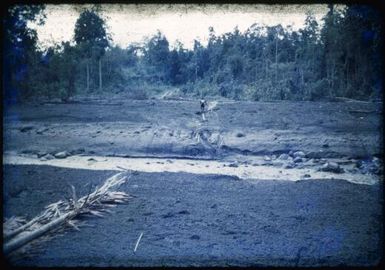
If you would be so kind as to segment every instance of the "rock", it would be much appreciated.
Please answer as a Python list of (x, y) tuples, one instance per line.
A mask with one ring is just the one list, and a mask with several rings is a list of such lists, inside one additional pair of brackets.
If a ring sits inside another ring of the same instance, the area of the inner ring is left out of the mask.
[(56, 157), (54, 158), (62, 159), (67, 157), (68, 155), (69, 157), (69, 153), (66, 151), (61, 151), (63, 152), (59, 152), (54, 155)]
[(301, 169), (305, 167), (304, 163), (294, 163), (296, 164), (296, 168), (299, 169)]
[(315, 163), (314, 160), (314, 159), (310, 159), (305, 162), (313, 164)]
[(266, 155), (264, 157), (265, 162), (266, 161), (271, 161), (271, 157), (270, 157)]
[(330, 146), (326, 143), (321, 146), (324, 148), (328, 148)]
[(32, 126), (25, 126), (21, 128), (20, 129), (21, 132), (26, 132), (31, 130), (35, 128)]
[(175, 214), (170, 212), (164, 215), (162, 215), (162, 218), (170, 218), (175, 216)]
[(272, 163), (272, 165), (276, 167), (279, 167), (283, 166), (284, 163), (276, 160), (275, 159)]
[(342, 173), (344, 172), (343, 168), (340, 167), (337, 163), (333, 162), (327, 162), (321, 167), (321, 171), (331, 172), (338, 173)]
[(36, 133), (40, 135), (44, 133), (44, 132), (50, 130), (47, 128), (42, 128), (36, 131)]
[(246, 135), (244, 134), (239, 132), (239, 133), (236, 134), (236, 137), (243, 137)]
[(306, 174), (302, 176), (305, 178), (310, 178), (312, 176), (310, 174)]
[(31, 149), (27, 149), (20, 152), (23, 154), (31, 155), (35, 155), (37, 156), (39, 152), (39, 151)]
[(236, 163), (232, 163), (227, 166), (229, 167), (236, 167), (240, 166)]
[(190, 239), (195, 240), (199, 240), (200, 238), (200, 236), (196, 235), (192, 235), (190, 238)]
[(41, 151), (40, 150), (37, 154), (37, 157), (40, 158), (41, 158), (47, 155), (47, 152)]
[(296, 164), (294, 163), (289, 163), (283, 168), (288, 169), (295, 168), (296, 166)]
[(55, 158), (53, 155), (49, 154), (48, 154), (43, 157), (47, 160), (51, 160)]
[(304, 157), (306, 156), (304, 152), (302, 151), (296, 151), (298, 152), (294, 152), (293, 155), (294, 158), (299, 157), (303, 158)]
[(85, 149), (83, 148), (77, 148), (79, 149), (75, 149), (71, 151), (70, 152), (71, 155), (76, 155), (81, 154), (85, 152)]
[(303, 159), (301, 157), (297, 156), (298, 157), (295, 157), (293, 161), (294, 163), (298, 163), (303, 162)]

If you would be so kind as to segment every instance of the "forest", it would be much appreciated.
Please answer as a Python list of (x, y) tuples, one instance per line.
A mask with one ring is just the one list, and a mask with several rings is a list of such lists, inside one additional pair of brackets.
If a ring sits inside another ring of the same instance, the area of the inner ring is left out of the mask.
[(212, 26), (208, 29), (209, 37), (207, 47), (195, 40), (193, 50), (185, 49), (181, 42), (172, 47), (165, 36), (160, 32), (151, 37), (143, 44), (130, 44), (126, 49), (113, 45), (102, 10), (98, 7), (83, 10), (76, 22), (72, 41), (62, 43), (44, 50), (38, 47), (38, 38), (36, 30), (29, 27), (29, 22), (45, 24), (44, 5), (18, 5), (10, 7), (3, 16), (3, 100), (10, 103), (59, 98), (66, 103), (76, 94), (123, 94), (134, 99), (146, 99), (164, 93), (171, 93), (178, 96), (200, 97), (213, 96), (239, 100), (305, 100), (309, 101), (332, 100), (336, 97), (342, 97), (363, 100), (377, 100), (381, 98), (383, 67), (381, 13), (372, 6), (350, 5), (338, 10), (330, 3), (322, 25), (308, 12), (303, 28), (297, 31), (281, 25), (269, 26), (253, 24), (245, 32), (241, 32), (236, 28), (231, 32), (218, 36)]

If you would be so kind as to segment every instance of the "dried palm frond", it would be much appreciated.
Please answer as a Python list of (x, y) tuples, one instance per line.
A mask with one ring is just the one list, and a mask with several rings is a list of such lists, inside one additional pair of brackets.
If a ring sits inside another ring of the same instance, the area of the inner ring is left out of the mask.
[(104, 208), (118, 205), (116, 204), (125, 203), (130, 197), (127, 193), (119, 191), (111, 191), (127, 181), (132, 176), (125, 171), (108, 178), (102, 186), (96, 187), (94, 191), (78, 199), (77, 198), (75, 186), (71, 186), (72, 198), (67, 201), (60, 200), (45, 207), (45, 211), (28, 222), (20, 218), (15, 217), (9, 219), (4, 222), (4, 239), (3, 250), (4, 254), (8, 254), (29, 242), (56, 228), (61, 225), (68, 225), (79, 231), (79, 227), (75, 224), (74, 219), (86, 214), (103, 217), (103, 212), (110, 212)]

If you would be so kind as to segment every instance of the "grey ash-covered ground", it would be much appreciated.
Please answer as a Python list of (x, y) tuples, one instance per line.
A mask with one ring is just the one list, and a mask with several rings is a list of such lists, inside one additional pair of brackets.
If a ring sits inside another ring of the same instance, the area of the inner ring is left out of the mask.
[(202, 124), (200, 116), (195, 113), (200, 110), (198, 101), (156, 100), (119, 100), (81, 102), (69, 104), (60, 104), (50, 103), (26, 106), (11, 106), (4, 111), (4, 151), (14, 151), (30, 153), (68, 151), (78, 150), (97, 155), (128, 156), (157, 156), (166, 155), (203, 158), (217, 158), (216, 153), (196, 141), (193, 132), (198, 128), (206, 128), (213, 140), (219, 135), (223, 138), (222, 151), (232, 153), (260, 155), (302, 150), (310, 157), (354, 157), (368, 158), (382, 153), (382, 103), (341, 102), (219, 102), (216, 110), (207, 116), (208, 122)]
[[(376, 265), (382, 256), (383, 228), (382, 214), (383, 194), (382, 181), (374, 185), (353, 184), (339, 179), (311, 179), (294, 182), (289, 181), (259, 180), (248, 181), (228, 176), (201, 175), (182, 173), (150, 173), (138, 172), (120, 189), (136, 196), (126, 205), (119, 205), (106, 218), (88, 218), (80, 232), (71, 229), (37, 245), (24, 254), (16, 254), (9, 259), (10, 264), (18, 266), (292, 266), (357, 266)], [(108, 102), (86, 101), (69, 104), (53, 104), (14, 106), (4, 110), (3, 152), (27, 153), (40, 158), (66, 151), (72, 155), (79, 154), (106, 156), (188, 157), (198, 159), (235, 159), (240, 156), (264, 155), (269, 157), (300, 150), (306, 152), (306, 159), (355, 158), (360, 172), (383, 174), (380, 168), (373, 163), (373, 157), (381, 158), (382, 149), (382, 105), (377, 103), (347, 102), (343, 103), (321, 102), (220, 102), (215, 113), (208, 116), (209, 122), (202, 123), (198, 114), (199, 103), (195, 101), (169, 101), (149, 100), (145, 101), (112, 100)], [(32, 218), (47, 205), (67, 196), (68, 184), (73, 184), (81, 195), (87, 194), (86, 183), (99, 184), (116, 172), (67, 169), (47, 166), (3, 165), (3, 217), (20, 216)], [(197, 129), (205, 130), (206, 141), (196, 141)], [(136, 253), (132, 251), (141, 232), (143, 237)], [(222, 139), (220, 146), (217, 137)]]

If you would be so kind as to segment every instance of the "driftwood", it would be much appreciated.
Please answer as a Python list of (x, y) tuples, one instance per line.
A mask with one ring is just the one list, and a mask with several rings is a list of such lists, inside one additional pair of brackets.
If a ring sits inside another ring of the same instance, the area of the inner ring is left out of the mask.
[(143, 233), (141, 233), (136, 243), (134, 250), (135, 253), (137, 249), (140, 241), (143, 235)]
[(362, 113), (366, 114), (375, 113), (381, 113), (381, 112), (374, 110), (349, 110), (349, 113)]
[(365, 103), (372, 103), (372, 101), (369, 101), (359, 100), (343, 97), (334, 97), (334, 100), (342, 102), (350, 102)]
[(79, 199), (77, 199), (75, 188), (71, 185), (72, 191), (72, 198), (67, 202), (61, 201), (48, 205), (45, 212), (44, 212), (27, 223), (17, 228), (9, 230), (6, 223), (4, 225), (4, 238), (6, 241), (3, 246), (3, 252), (6, 255), (48, 232), (57, 228), (61, 225), (70, 225), (79, 231), (79, 229), (72, 220), (82, 214), (88, 214), (96, 216), (103, 216), (100, 212), (108, 212), (106, 208), (117, 204), (126, 202), (129, 197), (125, 192), (111, 191), (112, 188), (115, 188), (126, 182), (131, 175), (127, 176), (127, 171), (117, 174), (107, 179), (103, 185), (87, 195)]
[(11, 240), (8, 242), (4, 244), (3, 249), (4, 254), (7, 254), (15, 250), (29, 242), (41, 236), (47, 232), (55, 228), (66, 221), (71, 219), (77, 215), (78, 211), (74, 210), (76, 211), (71, 211), (71, 212), (61, 216), (58, 218), (46, 224), (38, 229), (28, 233), (23, 234), (22, 236)]

